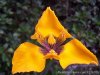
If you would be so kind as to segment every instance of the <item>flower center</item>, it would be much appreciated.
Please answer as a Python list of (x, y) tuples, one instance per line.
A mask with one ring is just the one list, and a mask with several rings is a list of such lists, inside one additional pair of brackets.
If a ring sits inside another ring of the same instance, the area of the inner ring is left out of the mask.
[(56, 59), (56, 60), (60, 58), (58, 57), (59, 53), (63, 50), (62, 48), (64, 47), (60, 44), (62, 44), (62, 41), (52, 35), (51, 35), (47, 37), (43, 43), (42, 41), (42, 46), (44, 46), (44, 48), (41, 48), (42, 53), (44, 54), (46, 59)]
[[(52, 59), (55, 58), (53, 59), (58, 59), (59, 57), (58, 56), (63, 49), (63, 45), (67, 44), (66, 43), (66, 38), (67, 36), (65, 32), (63, 30), (58, 37), (53, 36), (52, 34), (46, 37), (43, 37), (38, 31), (35, 35), (34, 38), (37, 38), (38, 44), (40, 44), (41, 50), (41, 51), (45, 56), (46, 59), (50, 59), (48, 58)], [(68, 38), (67, 37), (67, 39), (68, 39)], [(39, 46), (40, 45), (38, 45), (38, 46)]]

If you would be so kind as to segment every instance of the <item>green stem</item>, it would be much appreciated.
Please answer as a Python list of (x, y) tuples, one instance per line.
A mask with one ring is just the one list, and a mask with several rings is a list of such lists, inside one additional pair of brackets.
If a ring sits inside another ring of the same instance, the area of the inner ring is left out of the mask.
[(34, 73), (34, 75), (37, 75), (37, 73)]
[(49, 70), (49, 69), (54, 62), (50, 60), (49, 60), (48, 64), (46, 68), (40, 75), (47, 75), (47, 74)]

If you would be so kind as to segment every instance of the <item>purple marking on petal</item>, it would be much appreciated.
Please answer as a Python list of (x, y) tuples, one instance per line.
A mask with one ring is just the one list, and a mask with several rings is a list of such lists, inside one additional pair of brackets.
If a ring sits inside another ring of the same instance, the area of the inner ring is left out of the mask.
[(41, 52), (45, 55), (49, 52), (48, 50), (41, 48)]
[(56, 52), (56, 53), (60, 54), (60, 53), (62, 50), (62, 46), (58, 46), (56, 43), (55, 46), (53, 48)]
[(60, 45), (64, 42), (62, 41), (60, 41), (56, 39), (56, 43), (52, 45), (48, 44), (47, 39), (41, 43), (41, 45), (45, 48), (41, 48), (41, 50), (43, 53), (44, 54), (50, 53), (48, 52), (52, 49), (56, 51), (55, 52), (59, 55), (63, 48), (64, 47)]
[(50, 48), (48, 44), (49, 43), (43, 42), (42, 45), (43, 46), (48, 50), (50, 50)]
[(58, 42), (54, 45), (57, 47), (58, 47), (63, 43), (59, 42)]

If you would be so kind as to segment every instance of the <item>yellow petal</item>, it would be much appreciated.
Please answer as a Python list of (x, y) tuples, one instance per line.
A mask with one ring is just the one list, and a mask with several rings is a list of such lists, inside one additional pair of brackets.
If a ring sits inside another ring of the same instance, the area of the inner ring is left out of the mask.
[(28, 72), (33, 71), (40, 72), (44, 69), (45, 65), (45, 61), (44, 56), (40, 51), (40, 48), (37, 46), (31, 43), (27, 42), (26, 42), (22, 44), (16, 49), (16, 52), (15, 50), (14, 55), (12, 61), (12, 66), (13, 64), (12, 69), (12, 73), (14, 74), (18, 72)]
[[(46, 37), (52, 34), (53, 36), (58, 37), (60, 34), (60, 32), (64, 31), (64, 33), (66, 33), (68, 38), (72, 36), (64, 29), (64, 28), (59, 21), (54, 12), (54, 11), (51, 10), (50, 7), (47, 7), (47, 8), (43, 13), (37, 24), (35, 29), (35, 33), (37, 33), (43, 36), (44, 37)], [(32, 35), (31, 39), (32, 37), (32, 39), (36, 38), (37, 34), (33, 34), (35, 35)]]
[(93, 63), (97, 65), (98, 63), (98, 61), (95, 55), (88, 50), (81, 42), (76, 39), (74, 39), (72, 40), (65, 45), (64, 44), (64, 48), (62, 52), (60, 53), (59, 58), (60, 65), (61, 65), (64, 70), (67, 66), (68, 66), (72, 64), (88, 64)]

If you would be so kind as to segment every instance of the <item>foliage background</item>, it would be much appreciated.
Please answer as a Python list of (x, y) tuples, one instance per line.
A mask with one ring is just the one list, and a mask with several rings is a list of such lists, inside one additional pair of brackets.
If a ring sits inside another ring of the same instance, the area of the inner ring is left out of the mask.
[[(47, 6), (51, 6), (51, 7), (55, 12), (58, 18), (64, 26), (66, 28), (67, 28), (72, 35), (84, 43), (87, 47), (89, 49), (97, 56), (98, 60), (100, 60), (100, 0), (0, 0), (0, 75), (11, 75), (11, 62), (14, 51), (18, 46), (21, 43), (30, 40), (30, 36), (34, 33), (34, 28), (38, 20), (42, 13), (46, 8)], [(79, 75), (77, 74), (71, 73), (74, 71), (100, 71), (100, 69), (100, 68), (92, 65), (93, 66), (81, 65), (73, 65), (68, 67), (67, 71), (68, 71), (72, 72), (68, 74), (68, 73), (65, 74), (57, 73), (57, 71), (61, 71), (61, 70), (60, 66), (56, 65), (57, 63), (57, 62), (50, 65), (54, 67), (47, 69), (46, 72), (46, 73), (39, 74), (31, 72), (32, 73), (21, 73), (17, 75), (45, 75)], [(93, 73), (89, 74), (85, 74), (88, 75), (93, 75), (95, 74)], [(100, 75), (100, 72), (96, 74), (95, 75)], [(47, 63), (46, 68), (49, 66)], [(78, 74), (81, 75), (85, 75), (83, 74)]]

